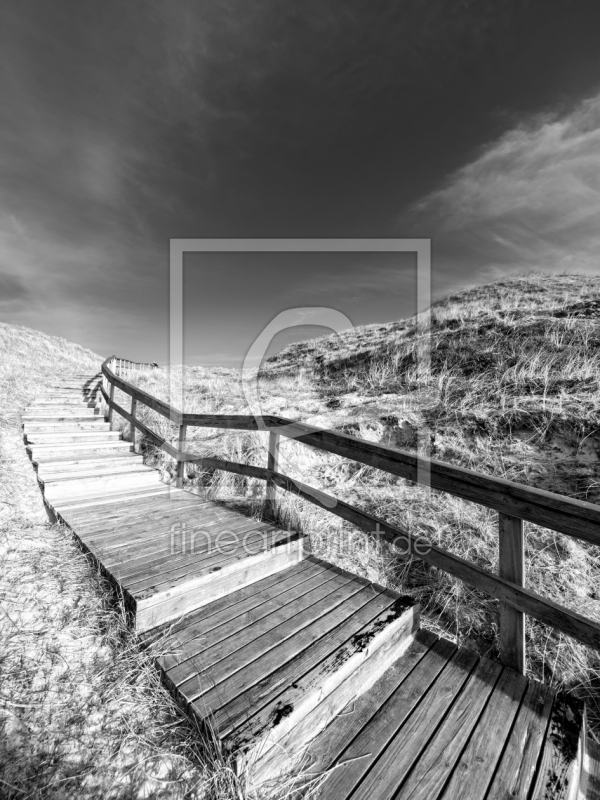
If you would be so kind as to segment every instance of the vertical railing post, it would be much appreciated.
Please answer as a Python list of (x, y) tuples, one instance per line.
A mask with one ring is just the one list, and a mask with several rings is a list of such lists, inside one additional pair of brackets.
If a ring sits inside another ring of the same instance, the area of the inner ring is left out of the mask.
[[(280, 435), (270, 430), (269, 437), (268, 450), (267, 469), (274, 471), (278, 471), (279, 467), (279, 449)], [(276, 487), (272, 479), (267, 479), (266, 484), (265, 516), (271, 520), (275, 520)]]
[[(107, 404), (103, 394), (101, 394), (101, 413), (105, 421), (107, 417)], [(102, 377), (102, 387), (104, 392), (108, 393), (108, 382), (106, 377), (103, 372)]]
[[(523, 524), (522, 519), (499, 512), (499, 572), (500, 576), (520, 586), (524, 586), (525, 562)], [(521, 674), (525, 674), (525, 635), (524, 614), (507, 603), (500, 603), (500, 659), (503, 664)]]
[[(186, 471), (185, 462), (184, 460), (178, 459), (176, 469), (176, 484), (177, 488), (182, 488), (183, 482), (185, 478)], [(178, 450), (185, 453), (187, 426), (187, 424), (179, 424)]]
[[(112, 405), (109, 405), (108, 415), (109, 429), (112, 430), (112, 424), (113, 410)], [(111, 381), (110, 386), (110, 401), (113, 402), (114, 398), (115, 387), (114, 382)]]
[[(130, 440), (133, 445), (133, 452), (137, 451), (136, 450), (136, 427), (133, 421), (130, 425)], [(133, 420), (137, 419), (136, 418), (137, 406), (137, 402), (136, 398), (132, 397), (131, 402), (131, 406), (130, 413)]]

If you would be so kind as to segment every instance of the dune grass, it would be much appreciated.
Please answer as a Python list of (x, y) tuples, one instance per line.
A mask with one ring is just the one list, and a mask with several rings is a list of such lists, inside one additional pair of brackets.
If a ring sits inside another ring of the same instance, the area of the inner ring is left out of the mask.
[[(258, 377), (261, 410), (356, 435), (370, 440), (427, 453), (434, 458), (592, 502), (600, 502), (600, 289), (593, 278), (572, 274), (555, 277), (532, 274), (459, 293), (433, 304), (428, 321), (413, 319), (362, 328), (293, 345), (265, 363)], [(278, 491), (277, 512), (281, 523), (305, 531), (315, 553), (369, 578), (413, 594), (421, 602), (425, 625), (489, 657), (497, 657), (498, 602), (415, 559), (402, 557), (341, 520), (303, 500)], [(282, 447), (281, 471), (406, 528), (493, 572), (499, 568), (496, 512), (286, 439)], [(599, 621), (600, 549), (526, 522), (527, 587)], [(530, 619), (527, 623), (527, 673), (573, 691), (587, 701), (592, 736), (600, 737), (600, 654)], [(238, 371), (187, 367), (171, 376), (177, 396), (185, 396), (185, 410), (194, 413), (248, 413), (250, 409)], [(189, 447), (199, 454), (266, 466), (267, 444), (265, 433), (188, 429)], [(188, 467), (188, 485), (201, 486), (215, 499), (259, 516), (265, 487), (259, 481), (219, 471)], [(170, 398), (168, 369), (140, 373), (132, 380), (145, 390), (166, 400)], [(176, 431), (165, 418), (143, 408), (142, 420), (175, 443)], [(141, 442), (149, 461), (172, 476), (172, 459)]]

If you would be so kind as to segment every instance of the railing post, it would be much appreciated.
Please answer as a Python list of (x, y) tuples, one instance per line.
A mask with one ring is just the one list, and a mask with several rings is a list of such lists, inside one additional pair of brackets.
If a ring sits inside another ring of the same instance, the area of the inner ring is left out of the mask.
[[(279, 453), (280, 435), (271, 430), (269, 434), (268, 452), (267, 469), (274, 471), (278, 471), (279, 465)], [(271, 479), (267, 479), (266, 484), (265, 516), (271, 520), (275, 520), (275, 511), (276, 489), (275, 485)]]
[[(133, 421), (130, 425), (130, 440), (133, 445), (133, 452), (137, 451), (136, 450), (136, 427)], [(136, 420), (137, 400), (132, 396), (131, 402), (131, 406), (130, 413), (133, 420)]]
[[(113, 410), (112, 405), (109, 405), (108, 418), (109, 425), (109, 429), (112, 430), (112, 422)], [(113, 382), (111, 382), (110, 387), (110, 401), (113, 402), (114, 398), (115, 386)]]
[[(101, 392), (101, 411), (105, 421), (107, 417), (107, 404), (103, 394)], [(108, 382), (106, 377), (103, 373), (102, 378), (102, 387), (104, 392), (108, 393)]]
[[(525, 562), (523, 524), (523, 520), (503, 513), (499, 513), (499, 572), (500, 576), (520, 586), (524, 586)], [(525, 637), (524, 614), (506, 603), (500, 603), (500, 659), (503, 664), (521, 674), (525, 674)]]
[[(177, 488), (182, 488), (182, 487), (186, 472), (185, 461), (181, 460), (178, 460), (176, 468), (176, 484)], [(185, 452), (187, 425), (182, 423), (179, 427), (178, 450), (181, 452)]]

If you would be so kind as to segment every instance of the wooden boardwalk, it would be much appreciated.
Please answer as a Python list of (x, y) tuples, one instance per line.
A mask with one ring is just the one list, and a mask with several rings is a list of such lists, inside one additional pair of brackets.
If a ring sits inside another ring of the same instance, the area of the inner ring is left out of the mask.
[(197, 495), (168, 486), (99, 415), (93, 399), (98, 378), (76, 375), (57, 382), (31, 404), (23, 418), (26, 439), (48, 506), (72, 531), (124, 595), (135, 627), (148, 647), (153, 647), (164, 678), (183, 705), (201, 721), (211, 720), (223, 742), (251, 770), (255, 783), (278, 782), (283, 772), (300, 770), (303, 782), (321, 776), (320, 797), (324, 800), (465, 798), (481, 800), (597, 797), (596, 761), (585, 750), (585, 709), (577, 701), (419, 628), (419, 610), (412, 599), (369, 582), (306, 553), (301, 536), (216, 505)]

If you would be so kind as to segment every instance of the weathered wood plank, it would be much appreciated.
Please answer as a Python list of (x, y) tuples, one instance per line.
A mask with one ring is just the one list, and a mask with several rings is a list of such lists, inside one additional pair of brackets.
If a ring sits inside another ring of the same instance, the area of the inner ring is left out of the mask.
[(553, 693), (547, 685), (530, 680), (514, 725), (502, 755), (500, 763), (487, 793), (486, 800), (525, 800), (529, 797), (551, 710), (553, 699)]
[(250, 584), (288, 567), (303, 559), (304, 555), (301, 538), (293, 542), (236, 562), (219, 572), (198, 576), (177, 589), (155, 595), (149, 600), (135, 602), (136, 630), (141, 631), (180, 617), (190, 611), (210, 603), (224, 595)]
[[(473, 734), (470, 739), (444, 790), (444, 800), (484, 800), (489, 785), (505, 745), (528, 683), (526, 678), (505, 667)], [(419, 795), (424, 800), (427, 795)]]
[(301, 483), (277, 473), (272, 479), (278, 485), (343, 518), (354, 523), (368, 533), (382, 537), (400, 550), (441, 569), (473, 587), (481, 590), (550, 626), (559, 630), (589, 646), (600, 650), (600, 624), (564, 607), (525, 588), (516, 585), (475, 565), (464, 559), (394, 526), (380, 518), (362, 511), (344, 502), (312, 489), (305, 489)]
[[(499, 575), (512, 583), (520, 586), (524, 586), (525, 568), (525, 553), (523, 523), (522, 519), (499, 513)], [(503, 664), (521, 674), (525, 674), (525, 621), (523, 612), (506, 603), (500, 603), (500, 656)]]
[(289, 541), (291, 535), (286, 532), (273, 531), (266, 538), (259, 535), (249, 541), (249, 550), (243, 547), (238, 547), (234, 552), (226, 552), (217, 547), (190, 556), (191, 560), (185, 559), (180, 562), (172, 563), (170, 559), (161, 563), (154, 569), (147, 569), (144, 575), (130, 577), (122, 580), (132, 594), (144, 597), (148, 596), (148, 592), (162, 592), (194, 576), (199, 570), (210, 569), (214, 571), (220, 570), (226, 564), (241, 560), (284, 544)]
[(264, 417), (268, 428), (322, 450), (344, 456), (416, 482), (421, 474), (428, 476), (428, 481), (433, 489), (444, 491), (507, 514), (527, 520), (596, 544), (600, 544), (600, 508), (595, 504), (538, 489), (497, 477), (489, 476), (469, 469), (422, 457), (410, 452), (366, 441), (346, 434), (330, 431), (272, 416)]
[[(403, 605), (396, 606), (396, 599), (383, 592), (376, 594), (364, 590), (354, 598), (362, 603), (342, 623), (319, 638), (313, 629), (304, 630), (292, 647), (280, 648), (286, 654), (272, 653), (268, 656), (268, 662), (275, 665), (275, 669), (267, 672), (262, 679), (237, 695), (214, 715), (222, 736), (229, 736), (234, 730), (236, 739), (243, 738), (245, 729), (248, 733), (264, 728), (270, 715), (276, 707), (286, 706), (297, 707), (305, 694), (326, 681), (327, 677), (354, 655), (357, 648), (366, 651), (377, 629), (383, 630), (387, 624), (394, 622), (411, 606)], [(304, 649), (299, 649), (303, 639), (309, 644)], [(379, 620), (378, 624), (367, 632), (368, 626), (372, 626), (375, 620)], [(400, 657), (401, 651), (399, 647), (395, 656)]]
[(561, 693), (555, 696), (533, 791), (531, 796), (532, 800), (575, 800), (584, 757), (586, 730), (585, 708), (583, 702), (571, 695)]
[(238, 617), (261, 607), (264, 603), (281, 595), (318, 574), (325, 572), (325, 567), (312, 563), (308, 558), (292, 567), (230, 594), (185, 616), (181, 621), (154, 631), (144, 637), (145, 642), (160, 641), (160, 665), (166, 671), (184, 660), (183, 648), (193, 656), (196, 640), (201, 639), (205, 632), (210, 632)]
[[(318, 576), (306, 585), (306, 593), (302, 595), (302, 602), (280, 605), (263, 618), (250, 625), (236, 638), (216, 642), (212, 647), (196, 650), (197, 661), (188, 660), (168, 672), (168, 679), (191, 700), (209, 692), (214, 685), (227, 679), (303, 628), (309, 625), (364, 588), (353, 583), (351, 575), (328, 570), (324, 577)], [(190, 695), (186, 681), (194, 680), (197, 672), (203, 672), (203, 687), (194, 686)]]
[[(277, 697), (270, 697), (266, 705), (233, 736), (245, 732), (254, 738), (254, 744), (245, 753), (244, 758), (249, 763), (254, 763), (264, 752), (277, 746), (282, 739), (293, 730), (297, 732), (297, 725), (318, 705), (322, 705), (322, 714), (330, 720), (340, 711), (340, 699), (335, 690), (347, 680), (353, 683), (356, 694), (372, 685), (397, 657), (403, 654), (413, 640), (419, 623), (418, 607), (413, 602), (405, 603), (405, 598), (399, 598), (391, 605), (384, 609), (338, 648), (332, 648), (323, 660), (319, 660), (307, 671), (298, 670), (296, 677)], [(317, 649), (312, 643), (301, 656), (291, 661), (306, 667), (311, 663), (310, 652)], [(217, 717), (225, 716), (226, 712), (222, 709), (218, 712)]]
[[(369, 800), (375, 795), (382, 800), (392, 797), (424, 750), (428, 742), (442, 722), (446, 713), (460, 693), (478, 659), (473, 652), (461, 649), (442, 672), (433, 686), (406, 722), (387, 744), (381, 744), (365, 736), (361, 747), (373, 750), (382, 746), (384, 750), (377, 762), (377, 769), (369, 772), (356, 791), (353, 800)], [(334, 796), (340, 800), (345, 796), (350, 785), (347, 781), (343, 786), (343, 793), (337, 792)], [(366, 757), (362, 762), (370, 761)]]
[[(331, 798), (342, 800), (349, 797), (355, 788), (367, 774), (373, 764), (396, 733), (404, 727), (418, 709), (439, 709), (441, 700), (457, 692), (477, 660), (467, 651), (458, 651), (455, 645), (441, 638), (431, 648), (426, 655), (384, 705), (364, 726), (359, 734), (343, 752), (333, 770), (323, 785), (318, 796), (324, 800)], [(415, 746), (410, 737), (406, 741), (408, 746)], [(414, 728), (413, 732), (416, 737), (419, 733), (419, 728)], [(447, 679), (442, 683), (438, 683), (441, 675)], [(429, 730), (430, 735), (435, 728), (435, 724)], [(456, 685), (460, 677), (461, 685)], [(423, 707), (426, 700), (428, 705)]]
[[(269, 432), (268, 452), (267, 469), (272, 472), (279, 472), (279, 454), (280, 438), (277, 433)], [(276, 489), (272, 479), (268, 478), (266, 482), (266, 490), (265, 513), (270, 519), (275, 519)]]
[[(464, 747), (476, 726), (480, 715), (488, 699), (492, 693), (502, 670), (501, 664), (483, 658), (472, 673), (438, 729), (415, 764), (408, 777), (396, 794), (395, 790), (401, 783), (394, 778), (393, 767), (386, 779), (386, 785), (389, 790), (382, 793), (398, 800), (435, 800), (442, 795), (445, 784), (460, 758)], [(488, 732), (483, 730), (480, 735), (488, 739)]]
[(266, 788), (279, 778), (280, 774), (295, 774), (300, 768), (308, 780), (323, 774), (337, 763), (343, 752), (398, 688), (438, 639), (437, 635), (420, 629), (406, 652), (391, 665), (372, 687), (366, 688), (357, 697), (354, 681), (346, 680), (334, 692), (336, 697), (332, 699), (334, 706), (341, 709), (329, 725), (329, 716), (319, 704), (280, 741), (278, 750), (272, 749), (263, 756), (254, 767), (253, 778), (258, 788)]
[[(218, 645), (220, 654), (228, 654), (237, 647), (241, 647), (248, 642), (247, 630), (265, 620), (280, 609), (286, 608), (289, 617), (293, 612), (293, 607), (298, 600), (311, 597), (311, 592), (317, 590), (324, 594), (331, 590), (325, 585), (330, 582), (333, 576), (325, 570), (311, 574), (299, 573), (294, 580), (287, 580), (285, 592), (268, 599), (263, 599), (262, 603), (235, 616), (208, 631), (197, 631), (193, 638), (189, 638), (181, 646), (181, 658), (175, 663), (168, 664), (162, 658), (159, 663), (169, 674), (171, 680), (175, 680), (177, 675), (190, 674), (190, 669), (194, 669), (192, 660), (202, 653)], [(186, 667), (178, 673), (175, 670), (175, 665), (187, 663)], [(209, 659), (214, 657), (208, 654)]]

